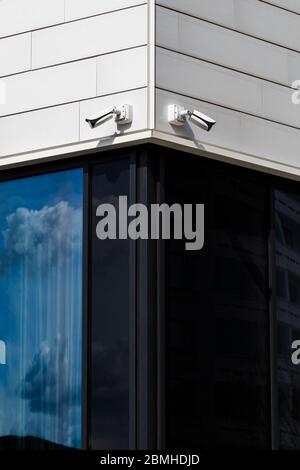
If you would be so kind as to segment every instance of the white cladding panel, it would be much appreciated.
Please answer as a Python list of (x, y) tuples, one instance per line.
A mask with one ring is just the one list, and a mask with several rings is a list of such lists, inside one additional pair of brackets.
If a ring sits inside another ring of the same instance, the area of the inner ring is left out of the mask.
[[(155, 128), (169, 136), (179, 136), (197, 143), (200, 151), (203, 145), (215, 145), (222, 157), (222, 151), (238, 152), (242, 155), (254, 155), (257, 159), (290, 165), (290, 169), (299, 168), (298, 146), (300, 127), (300, 106), (292, 104), (292, 82), (300, 79), (300, 8), (297, 0), (156, 0), (156, 38), (154, 38), (154, 0), (42, 0), (1, 0), (0, 5), (0, 101), (5, 84), (5, 102), (0, 103), (0, 153), (2, 157), (54, 148), (56, 155), (58, 147), (90, 142), (92, 147), (114, 144), (122, 136), (134, 139), (135, 134), (146, 129), (153, 124), (152, 115), (156, 116)], [(192, 124), (179, 129), (168, 125), (166, 112), (167, 106), (173, 102), (197, 108), (216, 118), (217, 124), (209, 134)], [(106, 107), (125, 103), (134, 105), (134, 119), (132, 125), (118, 128), (112, 118), (92, 131), (85, 121), (85, 117)]]
[[(5, 157), (21, 153), (70, 144), (88, 140), (101, 139), (106, 139), (111, 142), (117, 135), (123, 135), (145, 129), (147, 125), (147, 89), (145, 88), (124, 93), (120, 93), (90, 100), (64, 105), (57, 106), (0, 118), (0, 132), (1, 138), (0, 157)], [(104, 125), (97, 128), (93, 131), (85, 121), (86, 118), (103, 109), (127, 102), (131, 103), (135, 109), (133, 122), (131, 126), (124, 126), (117, 128), (113, 118), (108, 119)]]
[[(219, 147), (219, 152), (222, 156), (222, 150), (231, 150), (238, 153), (242, 153), (254, 156), (261, 160), (262, 166), (264, 160), (272, 161), (275, 163), (280, 163), (298, 168), (300, 167), (300, 130), (292, 128), (251, 116), (217, 106), (164, 91), (157, 90), (157, 130), (198, 142), (199, 151), (205, 150), (207, 144)], [(190, 122), (184, 127), (174, 127), (168, 124), (167, 115), (168, 103), (175, 102), (182, 106), (197, 107), (201, 109), (204, 113), (216, 118), (217, 124), (210, 133), (204, 132), (201, 128)]]
[[(95, 58), (78, 61), (32, 71), (25, 74), (18, 74), (3, 78), (2, 82), (6, 85), (7, 102), (0, 106), (0, 116), (18, 113), (51, 106), (119, 92), (147, 86), (147, 47), (142, 47), (106, 55)], [(121, 71), (128, 66), (128, 74), (126, 74), (126, 80), (122, 80), (122, 73), (117, 73), (119, 66)]]
[(64, 0), (0, 0), (0, 37), (3, 37), (53, 25), (64, 22)]
[(69, 21), (81, 18), (107, 13), (114, 11), (139, 5), (145, 3), (147, 3), (146, 0), (65, 0), (65, 17), (66, 21)]
[(286, 87), (272, 83), (213, 64), (176, 53), (157, 48), (157, 84), (159, 88), (203, 100), (248, 114), (300, 128), (300, 107), (294, 105), (292, 101), (292, 90)]
[(70, 143), (79, 141), (79, 103), (75, 103), (41, 110), (0, 118), (0, 133), (1, 139), (0, 152), (0, 157), (5, 157), (15, 154), (29, 152), (56, 146), (61, 146)]
[(167, 9), (157, 7), (157, 45), (189, 55), (271, 81), (290, 86), (295, 77), (300, 77), (300, 54), (287, 49), (220, 26)]
[(274, 6), (269, 3), (265, 3), (259, 0), (157, 0), (156, 4), (187, 14), (236, 30), (249, 35), (293, 49), (300, 51), (300, 16), (292, 12)]
[[(236, 153), (254, 156), (258, 159), (300, 168), (300, 105), (293, 104), (292, 97), (295, 92), (291, 85), (300, 78), (300, 8), (296, 2), (286, 0), (265, 2), (257, 0), (157, 0), (156, 57), (156, 130), (197, 142), (200, 150), (202, 144), (216, 146), (220, 152), (229, 150)], [(180, 128), (167, 124), (167, 106), (174, 103), (195, 108), (216, 119), (217, 123), (209, 133), (190, 123)]]
[(265, 2), (288, 10), (292, 12), (299, 13), (300, 15), (300, 5), (299, 0), (264, 0)]
[[(148, 5), (146, 1), (126, 0), (89, 0), (83, 1), (69, 0), (1, 0), (0, 6), (0, 154), (3, 158), (18, 154), (26, 154), (53, 148), (58, 155), (57, 147), (76, 144), (91, 139), (93, 148), (98, 146), (94, 141), (101, 138), (115, 139), (115, 132), (122, 136), (146, 129), (148, 120)], [(103, 126), (92, 131), (84, 119), (94, 110), (99, 112), (105, 107), (123, 103), (134, 106), (134, 119), (132, 124), (118, 129), (113, 119), (109, 119)], [(3, 90), (5, 90), (5, 99), (3, 102)]]
[(31, 33), (22, 34), (2, 39), (0, 39), (0, 77), (3, 76), (30, 70), (31, 66)]
[(19, 74), (8, 77), (2, 80), (6, 84), (7, 102), (0, 107), (0, 116), (8, 115), (36, 109), (84, 99), (92, 96), (96, 96), (96, 58), (38, 70), (23, 74)]
[(137, 7), (115, 12), (105, 15), (101, 15), (37, 31), (33, 33), (32, 42), (32, 64), (33, 68), (43, 67), (75, 60), (142, 45), (147, 43), (147, 7), (145, 5)]

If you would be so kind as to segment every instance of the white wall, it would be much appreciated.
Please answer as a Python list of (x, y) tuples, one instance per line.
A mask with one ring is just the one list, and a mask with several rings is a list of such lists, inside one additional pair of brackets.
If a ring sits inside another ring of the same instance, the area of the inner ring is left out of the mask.
[[(192, 145), (198, 154), (212, 146), (221, 159), (225, 154), (243, 162), (251, 160), (265, 167), (282, 165), (289, 174), (300, 174), (300, 106), (292, 104), (292, 81), (300, 79), (300, 8), (298, 0), (155, 0), (109, 0), (0, 0), (0, 102), (3, 85), (6, 90), (6, 103), (0, 103), (0, 166), (12, 162), (21, 162), (45, 156), (60, 155), (144, 139), (157, 139), (158, 133), (168, 143), (178, 138), (183, 150)], [(179, 129), (169, 125), (166, 112), (168, 105), (174, 103), (199, 108), (217, 119), (217, 124), (209, 134), (192, 124)], [(118, 127), (112, 119), (92, 131), (84, 120), (88, 115), (104, 108), (126, 102), (134, 105), (133, 125)]]
[[(300, 168), (300, 106), (292, 103), (292, 82), (300, 79), (300, 4), (299, 0), (165, 0), (157, 0), (156, 51), (156, 127), (158, 131), (196, 141), (218, 147), (220, 155), (226, 150), (240, 153), (242, 159), (244, 154), (257, 157), (258, 161), (271, 161), (292, 167)], [(167, 123), (167, 106), (173, 102), (202, 110), (217, 119), (217, 124), (209, 134), (191, 124), (179, 129)]]
[[(1, 0), (0, 5), (0, 86), (6, 88), (6, 101), (0, 105), (0, 165), (11, 155), (22, 154), (97, 139), (129, 134), (147, 128), (148, 97), (147, 93), (148, 75), (148, 0)], [(84, 119), (91, 113), (106, 107), (124, 103), (124, 99), (135, 105), (133, 125), (117, 129), (112, 120), (92, 133)]]

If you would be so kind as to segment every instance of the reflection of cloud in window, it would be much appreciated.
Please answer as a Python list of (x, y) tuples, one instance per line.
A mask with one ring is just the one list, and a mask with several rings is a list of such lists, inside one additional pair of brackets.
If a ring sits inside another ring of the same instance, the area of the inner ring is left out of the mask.
[(81, 447), (81, 393), (82, 371), (81, 365), (82, 283), (82, 170), (71, 170), (1, 183), (0, 220), (0, 321), (1, 339), (7, 343), (7, 366), (0, 368), (0, 445), (5, 436), (11, 438), (29, 436), (58, 444)]
[(38, 262), (41, 269), (48, 268), (59, 261), (60, 262), (67, 258), (80, 248), (81, 244), (82, 228), (82, 210), (73, 208), (68, 202), (63, 201), (51, 207), (46, 206), (39, 210), (31, 210), (27, 208), (17, 208), (15, 212), (6, 217), (7, 227), (3, 232), (6, 249), (4, 253), (0, 254), (1, 267), (6, 265), (19, 257), (25, 257), (31, 266), (35, 266)]
[(72, 360), (68, 346), (66, 341), (59, 338), (51, 348), (46, 341), (42, 346), (40, 351), (36, 354), (26, 372), (20, 387), (20, 394), (23, 399), (28, 400), (31, 412), (42, 412), (48, 414), (60, 414), (67, 409), (70, 411), (70, 406), (80, 406), (80, 381), (76, 375), (76, 367), (73, 371), (69, 368)]

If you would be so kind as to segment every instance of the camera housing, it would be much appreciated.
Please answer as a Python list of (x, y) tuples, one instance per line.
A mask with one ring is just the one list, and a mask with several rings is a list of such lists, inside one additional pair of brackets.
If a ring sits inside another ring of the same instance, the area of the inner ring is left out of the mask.
[(195, 109), (194, 110), (190, 110), (178, 105), (174, 104), (168, 107), (168, 120), (171, 125), (178, 126), (182, 126), (189, 120), (190, 120), (197, 125), (203, 129), (209, 132), (216, 123), (214, 119), (206, 115)]
[(133, 117), (133, 109), (131, 105), (125, 104), (118, 107), (114, 106), (113, 108), (108, 108), (85, 119), (85, 120), (90, 126), (93, 129), (104, 122), (109, 118), (114, 116), (115, 121), (119, 124), (124, 125), (132, 123)]

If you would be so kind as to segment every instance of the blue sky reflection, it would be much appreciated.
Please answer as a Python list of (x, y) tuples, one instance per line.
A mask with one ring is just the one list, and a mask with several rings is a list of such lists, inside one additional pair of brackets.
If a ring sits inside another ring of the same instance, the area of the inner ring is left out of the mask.
[(66, 446), (81, 447), (81, 354), (82, 288), (82, 169), (77, 169), (0, 183), (0, 339), (6, 343), (6, 365), (0, 365), (0, 436), (32, 436)]

